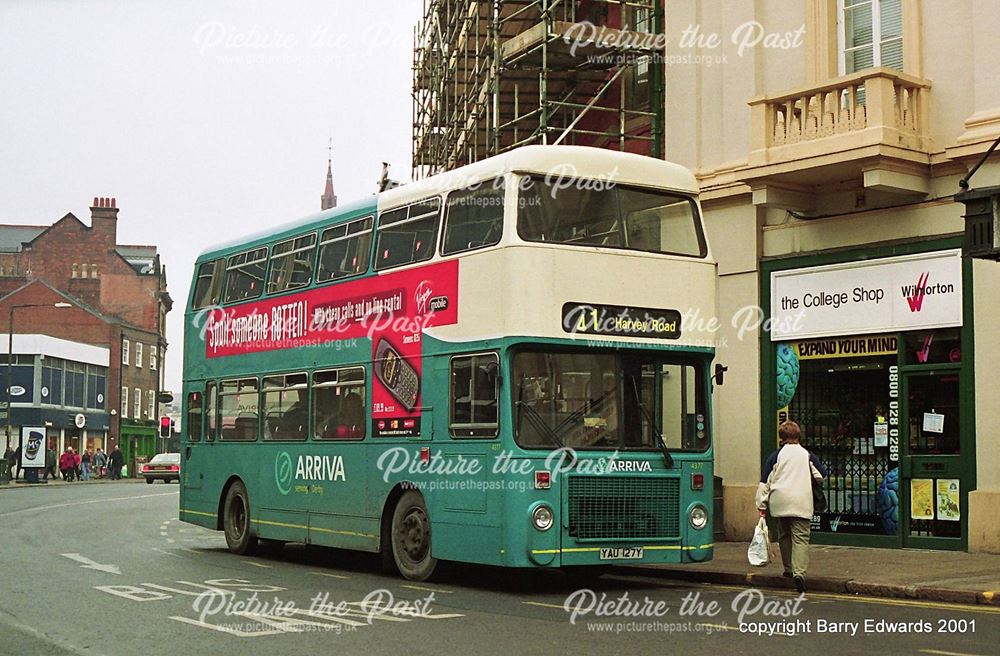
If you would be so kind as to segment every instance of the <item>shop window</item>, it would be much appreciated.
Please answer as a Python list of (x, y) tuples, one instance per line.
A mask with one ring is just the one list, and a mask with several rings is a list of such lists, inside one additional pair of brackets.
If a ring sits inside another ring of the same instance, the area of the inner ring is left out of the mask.
[(898, 527), (891, 514), (880, 513), (894, 498), (898, 504), (899, 426), (890, 427), (890, 408), (898, 406), (898, 399), (890, 406), (890, 388), (898, 384), (897, 362), (898, 340), (893, 334), (816, 340), (779, 344), (777, 351), (779, 421), (786, 416), (801, 425), (804, 446), (818, 457), (830, 472), (825, 484), (829, 508), (814, 518), (814, 530), (842, 533), (886, 535), (897, 533)]
[(905, 358), (906, 364), (958, 364), (962, 361), (961, 344), (961, 331), (958, 327), (952, 329), (917, 331), (905, 334)]

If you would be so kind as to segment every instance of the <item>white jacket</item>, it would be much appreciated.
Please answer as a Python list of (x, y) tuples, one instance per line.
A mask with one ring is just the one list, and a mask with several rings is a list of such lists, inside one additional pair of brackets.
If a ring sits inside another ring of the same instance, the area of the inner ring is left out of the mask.
[(772, 517), (793, 517), (811, 519), (813, 514), (812, 477), (822, 479), (821, 475), (810, 463), (809, 452), (799, 444), (786, 444), (779, 451), (776, 463), (769, 473), (766, 481), (759, 484), (756, 496), (756, 504), (759, 510), (769, 509)]

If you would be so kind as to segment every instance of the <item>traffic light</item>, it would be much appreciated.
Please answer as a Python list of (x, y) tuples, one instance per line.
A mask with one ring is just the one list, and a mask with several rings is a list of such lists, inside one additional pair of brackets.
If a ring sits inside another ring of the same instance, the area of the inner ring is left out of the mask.
[(160, 434), (159, 432), (161, 438), (168, 438), (172, 436), (173, 421), (170, 417), (166, 416), (161, 416), (160, 419)]

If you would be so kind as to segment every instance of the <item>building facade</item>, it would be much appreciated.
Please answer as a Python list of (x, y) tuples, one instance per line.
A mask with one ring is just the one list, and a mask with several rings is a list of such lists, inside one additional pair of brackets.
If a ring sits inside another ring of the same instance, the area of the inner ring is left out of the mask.
[[(830, 509), (813, 517), (814, 542), (1000, 552), (1000, 531), (989, 510), (1000, 501), (1000, 460), (991, 450), (997, 435), (998, 393), (988, 382), (998, 348), (993, 335), (1000, 264), (961, 257), (964, 206), (954, 198), (960, 183), (1000, 135), (1000, 24), (991, 17), (992, 3), (975, 0), (944, 4), (917, 0), (816, 0), (788, 3), (773, 1), (754, 3), (665, 2), (669, 27), (697, 26), (703, 35), (720, 34), (720, 47), (685, 48), (672, 39), (666, 56), (724, 57), (718, 65), (670, 66), (666, 79), (666, 156), (697, 171), (707, 229), (719, 265), (721, 321), (719, 359), (731, 368), (727, 384), (716, 392), (717, 472), (724, 479), (725, 534), (732, 539), (748, 538), (756, 521), (754, 494), (762, 462), (777, 445), (777, 424), (787, 417), (802, 423), (806, 444), (828, 465)], [(988, 159), (970, 182), (974, 188), (1000, 184), (1000, 157)]]
[(107, 367), (103, 407), (107, 415), (106, 435), (86, 435), (106, 449), (121, 445), (128, 463), (133, 457), (144, 458), (156, 454), (159, 408), (157, 397), (162, 390), (163, 364), (166, 353), (165, 322), (172, 303), (166, 288), (166, 275), (155, 246), (117, 244), (117, 209), (115, 199), (95, 197), (89, 227), (70, 213), (50, 226), (0, 226), (0, 312), (9, 317), (11, 305), (16, 307), (13, 335), (38, 334), (100, 347), (112, 354)]

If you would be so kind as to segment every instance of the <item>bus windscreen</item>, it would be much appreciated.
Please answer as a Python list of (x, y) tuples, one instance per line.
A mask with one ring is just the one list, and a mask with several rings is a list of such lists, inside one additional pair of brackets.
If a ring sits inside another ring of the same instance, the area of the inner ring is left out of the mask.
[(705, 380), (702, 366), (694, 361), (673, 359), (657, 355), (532, 350), (517, 352), (512, 361), (513, 412), (515, 439), (524, 448), (548, 448), (644, 450), (659, 449), (658, 439), (671, 451), (705, 451), (709, 445), (705, 401)]
[(663, 191), (603, 183), (568, 184), (564, 180), (541, 176), (528, 176), (521, 182), (517, 226), (520, 237), (526, 241), (612, 248), (696, 257), (704, 257), (707, 251), (694, 201), (688, 197)]

